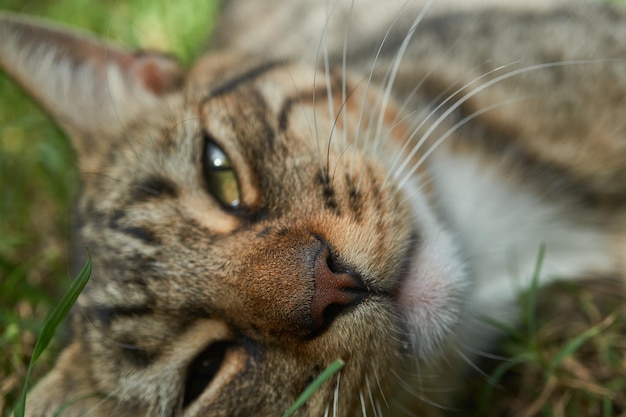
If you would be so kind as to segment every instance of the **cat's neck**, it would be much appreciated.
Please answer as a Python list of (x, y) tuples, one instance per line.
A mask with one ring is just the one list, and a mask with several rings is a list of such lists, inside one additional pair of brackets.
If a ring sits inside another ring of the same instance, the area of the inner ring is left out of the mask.
[(581, 221), (580, 216), (574, 216), (566, 206), (545, 201), (531, 189), (532, 185), (513, 180), (509, 174), (488, 159), (456, 153), (443, 148), (434, 155), (430, 165), (435, 197), (444, 221), (457, 237), (476, 290), (469, 305), (480, 305), (483, 312), (485, 305), (490, 303), (505, 305), (512, 302), (521, 289), (528, 288), (534, 275), (542, 246), (546, 252), (540, 267), (540, 279), (543, 284), (559, 278), (583, 279), (592, 274), (609, 274), (617, 268), (611, 247), (612, 243), (610, 234), (604, 231), (591, 219), (587, 222)]

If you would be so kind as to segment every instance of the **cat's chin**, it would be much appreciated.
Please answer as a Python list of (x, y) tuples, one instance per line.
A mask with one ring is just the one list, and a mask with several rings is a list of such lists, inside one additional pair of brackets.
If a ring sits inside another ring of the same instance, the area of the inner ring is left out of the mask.
[(453, 248), (442, 242), (445, 238), (440, 236), (437, 241), (417, 248), (407, 273), (403, 278), (394, 294), (394, 298), (409, 340), (411, 350), (421, 358), (426, 359), (442, 350), (453, 331), (463, 310), (465, 295), (468, 286), (463, 266), (456, 261), (450, 252)]
[(404, 275), (399, 282), (394, 292), (394, 301), (407, 335), (410, 350), (420, 358), (427, 359), (448, 347), (448, 343), (463, 312), (469, 289), (469, 282), (465, 267), (460, 256), (452, 234), (441, 226), (421, 199), (414, 199), (414, 207), (420, 211), (417, 229), (420, 233), (419, 243), (410, 249), (408, 266)]

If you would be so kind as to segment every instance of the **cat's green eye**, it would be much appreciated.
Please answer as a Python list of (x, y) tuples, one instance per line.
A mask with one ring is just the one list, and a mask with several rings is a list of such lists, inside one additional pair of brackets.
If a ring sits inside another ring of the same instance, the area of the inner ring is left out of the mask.
[(240, 191), (237, 177), (231, 165), (231, 162), (225, 153), (214, 141), (209, 138), (205, 138), (203, 161), (203, 167), (204, 175), (208, 190), (212, 195), (216, 199), (225, 206), (231, 208), (235, 208), (239, 206), (240, 202)]

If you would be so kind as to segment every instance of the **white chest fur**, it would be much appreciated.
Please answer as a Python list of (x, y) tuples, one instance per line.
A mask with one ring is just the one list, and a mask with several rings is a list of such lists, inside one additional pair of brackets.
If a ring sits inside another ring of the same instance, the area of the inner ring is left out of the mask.
[(557, 279), (574, 279), (588, 277), (590, 273), (609, 273), (616, 269), (616, 261), (611, 252), (611, 241), (608, 233), (586, 219), (574, 215), (555, 199), (550, 202), (534, 194), (532, 188), (516, 180), (512, 180), (500, 169), (469, 154), (457, 155), (443, 148), (432, 157), (430, 165), (439, 211), (453, 234), (457, 236), (473, 286), (468, 305), (470, 312), (479, 315), (487, 314), (499, 320), (506, 320), (508, 307), (520, 290), (528, 287), (532, 279), (541, 245), (545, 245), (545, 257), (541, 268), (540, 283), (544, 284)]

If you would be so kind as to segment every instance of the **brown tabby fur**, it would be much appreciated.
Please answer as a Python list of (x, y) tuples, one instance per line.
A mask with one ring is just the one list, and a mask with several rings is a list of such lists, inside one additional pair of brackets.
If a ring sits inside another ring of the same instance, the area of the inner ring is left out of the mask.
[[(82, 192), (78, 205), (80, 240), (93, 254), (93, 275), (73, 314), (74, 339), (50, 374), (32, 391), (27, 407), (28, 416), (51, 416), (58, 407), (84, 395), (62, 414), (70, 416), (280, 416), (319, 373), (338, 357), (347, 363), (339, 375), (322, 386), (296, 415), (303, 416), (341, 415), (394, 415), (406, 407), (434, 415), (446, 399), (429, 397), (429, 392), (450, 388), (448, 364), (457, 362), (458, 350), (470, 345), (480, 348), (494, 335), (473, 322), (494, 283), (479, 261), (490, 252), (471, 239), (483, 230), (479, 213), (457, 213), (465, 196), (446, 177), (459, 166), (472, 161), (476, 184), (484, 175), (527, 202), (551, 213), (566, 226), (543, 241), (541, 235), (526, 248), (534, 254), (541, 243), (547, 243), (547, 271), (565, 278), (626, 273), (626, 12), (610, 5), (576, 6), (538, 11), (494, 9), (452, 13), (434, 9), (416, 29), (393, 85), (393, 102), (381, 110), (388, 71), (412, 21), (424, 5), (409, 3), (397, 23), (352, 19), (360, 32), (349, 39), (347, 77), (341, 68), (346, 24), (326, 28), (330, 72), (313, 63), (324, 24), (288, 38), (283, 44), (267, 44), (261, 35), (269, 25), (252, 25), (241, 1), (231, 1), (215, 39), (216, 51), (205, 54), (187, 73), (160, 53), (134, 54), (89, 37), (16, 15), (0, 14), (0, 66), (37, 99), (73, 139), (82, 173)], [(205, 137), (214, 140), (229, 157), (240, 185), (241, 205), (227, 208), (208, 192), (202, 169)], [(220, 344), (227, 346), (218, 372), (198, 399), (183, 405), (189, 365), (204, 350)], [(425, 115), (462, 86), (466, 86), (419, 130), (423, 133), (441, 113), (462, 100), (415, 154), (402, 146)], [(344, 280), (346, 274), (359, 280), (362, 298), (330, 312), (334, 298), (344, 294), (323, 280)], [(488, 207), (491, 196), (500, 209), (492, 220), (494, 224), (518, 207), (499, 202), (497, 188), (476, 196)], [(523, 213), (501, 232), (504, 247), (522, 234)], [(310, 16), (321, 7), (314, 2), (292, 2), (293, 16)], [(392, 28), (369, 83), (369, 70), (385, 30)], [(557, 247), (570, 232), (592, 236), (570, 247)], [(411, 382), (422, 404), (400, 392)], [(404, 157), (410, 161), (408, 169), (394, 177)], [(568, 251), (551, 266), (550, 252)], [(407, 174), (424, 157), (427, 163)], [(440, 146), (436, 140), (454, 129)], [(523, 272), (534, 264), (520, 261)], [(346, 1), (335, 13), (347, 13)], [(507, 71), (510, 77), (489, 83)], [(373, 134), (380, 118), (380, 137)]]

